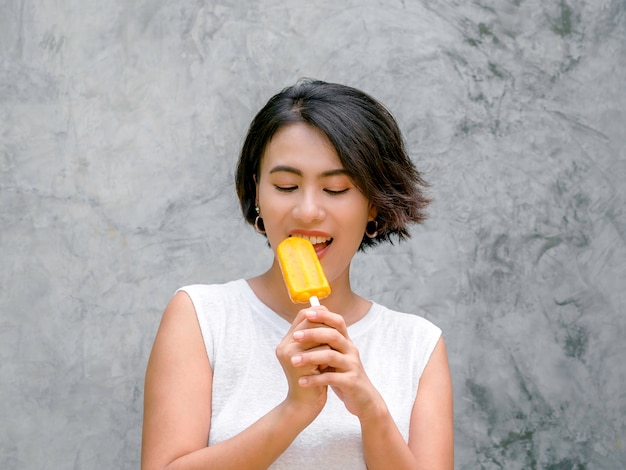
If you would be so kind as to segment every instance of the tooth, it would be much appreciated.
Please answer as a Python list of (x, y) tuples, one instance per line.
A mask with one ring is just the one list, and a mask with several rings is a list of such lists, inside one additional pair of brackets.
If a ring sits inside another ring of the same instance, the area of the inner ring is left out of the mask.
[(331, 240), (331, 238), (329, 237), (314, 236), (310, 236), (299, 234), (298, 234), (293, 235), (293, 236), (305, 239), (307, 240), (314, 245), (316, 244), (325, 243)]

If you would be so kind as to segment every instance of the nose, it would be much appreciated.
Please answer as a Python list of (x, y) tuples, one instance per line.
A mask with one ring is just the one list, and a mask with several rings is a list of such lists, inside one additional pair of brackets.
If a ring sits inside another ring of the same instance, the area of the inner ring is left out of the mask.
[(325, 210), (321, 196), (312, 191), (302, 191), (293, 208), (293, 217), (304, 223), (309, 224), (321, 221), (325, 216)]

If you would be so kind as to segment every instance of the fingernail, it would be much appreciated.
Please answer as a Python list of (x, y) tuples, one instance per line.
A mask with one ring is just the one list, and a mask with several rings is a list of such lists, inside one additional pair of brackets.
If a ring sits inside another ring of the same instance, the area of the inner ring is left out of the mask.
[(310, 319), (312, 319), (316, 318), (317, 314), (318, 313), (314, 310), (307, 310), (306, 313), (306, 317)]
[(294, 331), (293, 337), (295, 340), (299, 340), (303, 338), (304, 336), (304, 332), (300, 331), (296, 331), (295, 333)]
[(295, 355), (297, 356), (293, 356), (291, 360), (293, 365), (295, 366), (299, 365), (302, 361), (302, 356), (300, 355)]

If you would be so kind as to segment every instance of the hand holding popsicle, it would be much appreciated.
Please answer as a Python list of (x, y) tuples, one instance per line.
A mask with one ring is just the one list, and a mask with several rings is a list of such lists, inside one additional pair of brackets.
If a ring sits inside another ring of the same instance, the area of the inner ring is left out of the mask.
[(277, 246), (277, 256), (280, 266), (291, 300), (295, 303), (305, 303), (310, 302), (311, 306), (320, 306), (319, 299), (327, 297), (330, 293), (330, 287), (321, 265), (312, 244), (308, 240), (298, 237), (288, 237)]
[[(306, 323), (298, 323), (304, 328), (294, 327), (291, 335), (300, 347), (292, 349), (297, 356), (292, 356), (292, 364), (297, 365), (299, 374), (298, 383), (301, 388), (317, 390), (324, 387), (330, 386), (339, 399), (343, 401), (348, 411), (359, 418), (370, 416), (384, 406), (382, 398), (370, 380), (362, 363), (358, 349), (351, 339), (343, 316), (323, 308), (301, 310), (294, 324), (297, 324), (303, 312)], [(293, 362), (294, 357), (298, 360)]]

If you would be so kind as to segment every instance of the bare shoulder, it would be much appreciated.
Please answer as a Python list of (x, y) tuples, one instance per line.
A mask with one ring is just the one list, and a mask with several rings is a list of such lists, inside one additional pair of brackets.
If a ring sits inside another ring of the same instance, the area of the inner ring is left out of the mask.
[(446, 388), (451, 387), (450, 380), (450, 373), (448, 361), (446, 345), (443, 336), (440, 336), (428, 362), (424, 370), (424, 372), (420, 381), (420, 387), (422, 387), (423, 383), (429, 384), (429, 382), (436, 381), (436, 385)]
[[(169, 302), (164, 312), (153, 346), (148, 365), (146, 380), (153, 379), (161, 382), (166, 378), (172, 379), (199, 380), (195, 377), (211, 377), (211, 371), (200, 328), (192, 301), (185, 292), (179, 290)], [(166, 385), (175, 386), (174, 382)]]
[(196, 332), (198, 325), (195, 309), (192, 300), (186, 292), (182, 291), (178, 291), (170, 300), (165, 309), (157, 335), (165, 332), (170, 333), (188, 335), (192, 335)]

